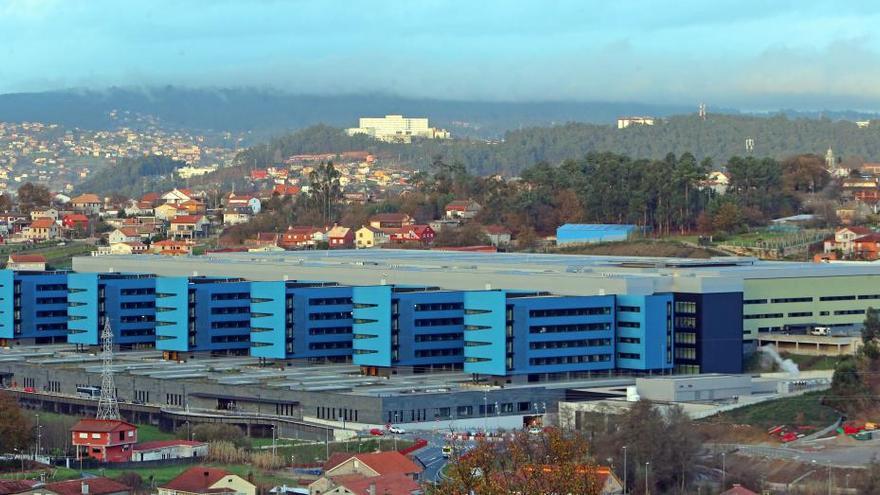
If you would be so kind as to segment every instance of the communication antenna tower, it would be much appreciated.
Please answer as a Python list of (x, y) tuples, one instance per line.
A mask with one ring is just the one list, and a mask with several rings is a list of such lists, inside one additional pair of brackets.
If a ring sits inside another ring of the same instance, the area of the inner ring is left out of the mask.
[(706, 104), (704, 103), (700, 103), (699, 106), (699, 117), (702, 121), (707, 119), (707, 113)]
[(106, 420), (118, 420), (120, 417), (112, 368), (113, 356), (113, 335), (109, 321), (107, 317), (101, 335), (102, 351), (101, 355), (102, 359), (102, 370), (101, 393), (98, 405), (97, 419)]
[(745, 139), (745, 144), (746, 152), (751, 153), (754, 149), (755, 141), (753, 138), (749, 137)]

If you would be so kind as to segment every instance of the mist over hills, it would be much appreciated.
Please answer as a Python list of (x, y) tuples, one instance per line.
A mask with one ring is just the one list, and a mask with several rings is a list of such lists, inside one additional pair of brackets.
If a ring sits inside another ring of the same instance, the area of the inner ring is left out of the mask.
[(507, 102), (453, 101), (435, 99), (416, 99), (377, 94), (322, 96), (289, 94), (280, 91), (249, 88), (229, 89), (195, 89), (168, 86), (147, 89), (112, 88), (102, 91), (62, 91), (6, 94), (0, 95), (0, 121), (38, 121), (91, 129), (102, 129), (116, 126), (120, 123), (110, 118), (111, 110), (125, 111), (157, 117), (164, 125), (200, 130), (251, 131), (260, 134), (277, 134), (321, 123), (338, 127), (356, 127), (358, 117), (397, 114), (428, 117), (433, 125), (452, 130), (455, 135), (488, 138), (500, 137), (505, 131), (526, 127), (552, 125), (573, 122), (613, 124), (620, 115), (651, 115), (659, 117), (695, 111), (696, 107), (661, 104), (599, 102), (539, 102), (529, 103)]

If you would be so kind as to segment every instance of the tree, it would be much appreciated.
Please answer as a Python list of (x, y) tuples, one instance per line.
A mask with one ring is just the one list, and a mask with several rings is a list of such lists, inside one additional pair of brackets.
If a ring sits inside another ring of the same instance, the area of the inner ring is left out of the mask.
[(864, 471), (861, 477), (856, 481), (856, 487), (859, 495), (872, 495), (880, 493), (880, 464), (875, 456), (875, 458), (873, 458)]
[(143, 479), (139, 473), (132, 471), (127, 471), (120, 474), (115, 480), (120, 483), (131, 488), (132, 492), (136, 493), (140, 492), (144, 484)]
[(19, 208), (22, 213), (28, 214), (33, 210), (46, 207), (51, 203), (51, 193), (44, 185), (38, 185), (28, 182), (19, 187), (17, 194)]
[(435, 236), (434, 245), (440, 247), (482, 246), (488, 245), (491, 243), (488, 237), (483, 230), (481, 225), (472, 222), (464, 225), (458, 228), (444, 228)]
[(880, 310), (872, 308), (868, 308), (866, 312), (866, 317), (864, 321), (861, 333), (863, 342), (866, 344), (874, 341), (880, 337)]
[(519, 431), (499, 442), (478, 441), (476, 446), (465, 453), (459, 450), (447, 469), (447, 477), (429, 493), (439, 495), (458, 495), (472, 493), (483, 495), (506, 495), (511, 493), (534, 494), (563, 494), (598, 495), (601, 491), (596, 474), (596, 465), (587, 453), (589, 449), (585, 436), (575, 433), (567, 433), (551, 427), (538, 436)]
[(322, 214), (322, 218), (325, 224), (329, 224), (333, 217), (333, 211), (335, 203), (340, 199), (342, 195), (339, 178), (340, 174), (335, 168), (332, 162), (323, 162), (314, 169), (309, 175), (309, 179), (311, 190), (311, 195), (314, 203), (317, 208)]
[(0, 452), (11, 452), (17, 449), (22, 449), (29, 445), (32, 438), (32, 425), (29, 418), (24, 414), (14, 398), (8, 394), (0, 392), (0, 418), (4, 418), (0, 423)]
[[(247, 440), (242, 430), (236, 426), (228, 424), (216, 423), (198, 424), (192, 428), (192, 439), (205, 442), (229, 442), (239, 447), (247, 446)], [(180, 432), (179, 433), (185, 434), (188, 432)]]

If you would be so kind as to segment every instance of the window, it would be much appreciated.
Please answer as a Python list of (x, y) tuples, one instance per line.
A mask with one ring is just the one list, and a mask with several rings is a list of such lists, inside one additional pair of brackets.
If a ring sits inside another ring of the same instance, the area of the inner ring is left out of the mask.
[(617, 326), (620, 328), (641, 328), (640, 322), (619, 321)]
[(92, 433), (91, 436), (92, 439), (99, 439), (101, 438), (101, 434), (99, 433)]
[(529, 316), (534, 318), (545, 317), (572, 316), (605, 315), (610, 314), (610, 307), (593, 307), (589, 308), (567, 308), (549, 309), (529, 310)]
[(676, 332), (675, 337), (675, 344), (696, 344), (696, 334), (691, 332)]
[(771, 303), (793, 303), (810, 302), (814, 301), (812, 297), (798, 297), (794, 298), (783, 298), (771, 299)]
[(678, 313), (691, 314), (695, 314), (697, 309), (696, 302), (688, 301), (675, 301), (675, 312)]
[(639, 313), (641, 308), (637, 306), (626, 306), (620, 305), (622, 306), (618, 306), (618, 311), (621, 312), (628, 312)]
[(692, 317), (675, 317), (675, 327), (680, 328), (692, 329), (696, 328), (696, 318)]
[(744, 315), (743, 318), (744, 320), (755, 319), (782, 318), (784, 316), (783, 313), (772, 313), (770, 314), (766, 314)]
[(744, 306), (745, 305), (762, 304), (766, 304), (768, 300), (764, 299), (747, 299), (743, 301)]
[(696, 359), (696, 348), (688, 348), (676, 348), (674, 352), (675, 352), (675, 359), (683, 359), (692, 360)]
[(812, 317), (814, 313), (810, 312), (791, 312), (793, 313), (788, 313), (788, 317), (793, 317), (791, 318), (798, 317)]
[(851, 300), (855, 300), (857, 296), (851, 295), (846, 295), (844, 296), (826, 296), (820, 297), (820, 301), (836, 301)]
[(79, 433), (79, 438), (83, 439), (87, 439), (88, 437), (88, 433)]
[(866, 311), (862, 309), (857, 309), (859, 310), (840, 310), (834, 311), (834, 315), (862, 315), (866, 313)]
[(592, 331), (611, 330), (610, 323), (592, 323), (588, 324), (555, 325), (530, 326), (529, 333), (550, 333), (573, 332)]
[(458, 406), (457, 409), (457, 416), (468, 416), (473, 415), (473, 406)]
[(640, 338), (628, 337), (618, 337), (617, 341), (618, 343), (627, 344), (640, 344)]
[(636, 353), (618, 353), (618, 358), (623, 359), (640, 359), (640, 354)]

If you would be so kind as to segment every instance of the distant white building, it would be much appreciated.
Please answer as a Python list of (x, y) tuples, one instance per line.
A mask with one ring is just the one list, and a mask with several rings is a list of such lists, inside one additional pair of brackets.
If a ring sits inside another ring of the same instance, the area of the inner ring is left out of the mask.
[(136, 462), (169, 459), (201, 457), (207, 456), (208, 452), (208, 444), (204, 442), (181, 440), (169, 440), (167, 441), (155, 441), (142, 443), (134, 445), (132, 460)]
[(204, 175), (216, 171), (218, 167), (215, 163), (214, 165), (203, 166), (201, 167), (191, 166), (187, 166), (176, 169), (175, 172), (180, 178), (187, 179), (193, 177)]
[(618, 129), (623, 129), (629, 127), (633, 125), (644, 125), (653, 126), (655, 123), (655, 118), (648, 116), (628, 116), (626, 117), (619, 117), (617, 120), (617, 125)]
[(447, 130), (429, 127), (428, 118), (407, 118), (400, 115), (387, 115), (380, 118), (365, 117), (359, 119), (359, 127), (346, 129), (349, 135), (365, 134), (380, 140), (390, 142), (402, 142), (407, 143), (411, 142), (413, 137), (431, 139), (448, 139), (452, 136)]

